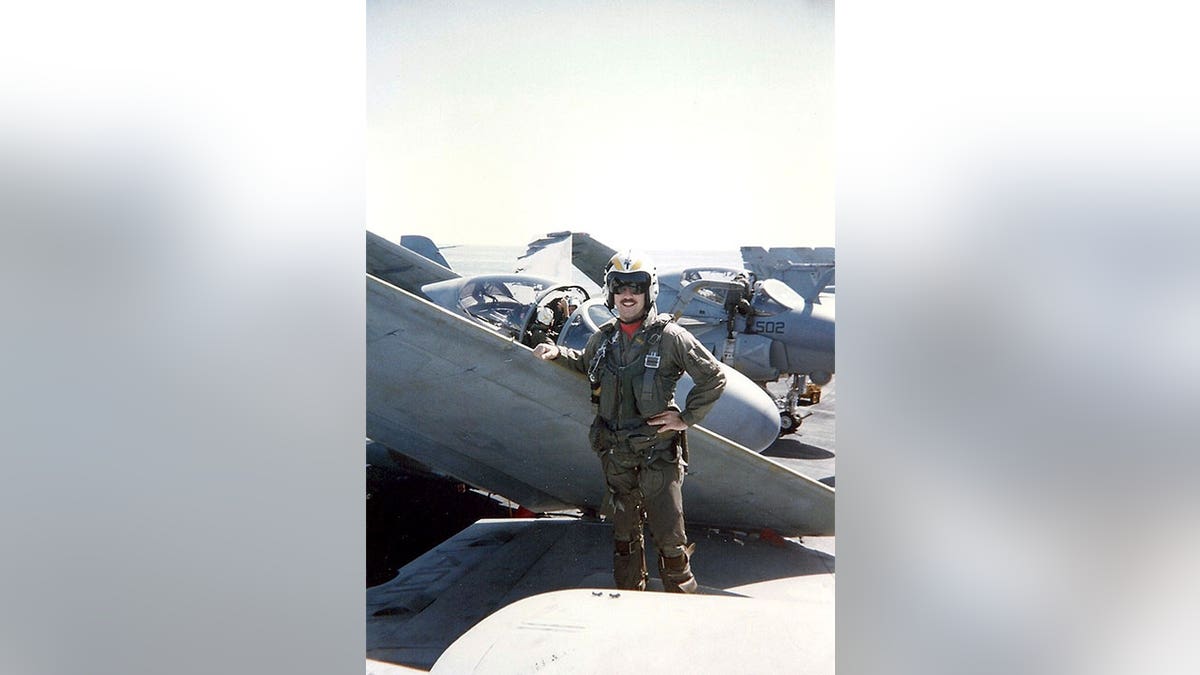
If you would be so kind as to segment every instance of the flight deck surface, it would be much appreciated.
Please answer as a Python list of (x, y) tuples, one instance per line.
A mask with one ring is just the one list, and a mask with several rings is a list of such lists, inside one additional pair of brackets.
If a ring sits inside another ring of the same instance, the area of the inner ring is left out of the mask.
[[(820, 402), (811, 406), (800, 408), (801, 415), (807, 415), (796, 432), (783, 436), (765, 449), (762, 454), (808, 477), (835, 488), (836, 448), (836, 379), (823, 387)], [(772, 395), (778, 397), (786, 393), (787, 387), (785, 383), (775, 383), (767, 386)]]

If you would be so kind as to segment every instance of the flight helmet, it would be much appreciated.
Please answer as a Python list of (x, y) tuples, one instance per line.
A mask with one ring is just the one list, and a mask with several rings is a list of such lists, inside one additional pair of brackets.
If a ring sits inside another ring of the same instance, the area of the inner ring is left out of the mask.
[(647, 316), (655, 311), (654, 304), (658, 296), (659, 288), (656, 270), (651, 258), (640, 252), (630, 248), (615, 254), (610, 260), (605, 270), (606, 305), (610, 310), (614, 308), (616, 290), (621, 286), (633, 284), (640, 288), (645, 295)]

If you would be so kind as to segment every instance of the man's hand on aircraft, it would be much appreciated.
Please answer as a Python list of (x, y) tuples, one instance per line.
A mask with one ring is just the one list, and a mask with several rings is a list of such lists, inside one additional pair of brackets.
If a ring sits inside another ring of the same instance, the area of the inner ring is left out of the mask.
[(682, 419), (679, 412), (668, 410), (648, 418), (647, 423), (659, 427), (658, 433), (662, 433), (668, 431), (684, 431), (689, 427)]
[(545, 343), (539, 343), (534, 349), (534, 355), (538, 358), (544, 360), (552, 360), (556, 358), (560, 355), (560, 351), (557, 345)]

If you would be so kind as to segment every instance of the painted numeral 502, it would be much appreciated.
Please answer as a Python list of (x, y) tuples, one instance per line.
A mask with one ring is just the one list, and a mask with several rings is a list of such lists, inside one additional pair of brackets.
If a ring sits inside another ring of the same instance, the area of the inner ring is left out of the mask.
[(785, 323), (781, 321), (765, 321), (759, 320), (754, 323), (755, 332), (772, 334), (770, 333), (783, 333), (784, 331)]

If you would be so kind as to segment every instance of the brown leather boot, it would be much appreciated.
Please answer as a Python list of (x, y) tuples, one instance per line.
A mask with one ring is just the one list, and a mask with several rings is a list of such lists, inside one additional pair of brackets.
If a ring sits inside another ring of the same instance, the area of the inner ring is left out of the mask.
[(695, 550), (695, 544), (688, 544), (680, 556), (669, 558), (659, 555), (658, 562), (660, 577), (666, 592), (683, 593), (694, 593), (698, 588), (698, 584), (693, 575), (690, 568), (690, 554)]

